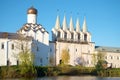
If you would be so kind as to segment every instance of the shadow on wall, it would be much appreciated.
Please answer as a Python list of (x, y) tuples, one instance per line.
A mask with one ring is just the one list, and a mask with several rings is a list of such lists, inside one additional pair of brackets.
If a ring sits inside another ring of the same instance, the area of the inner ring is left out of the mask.
[(34, 62), (36, 66), (44, 66), (48, 64), (48, 60), (49, 50), (49, 45), (43, 43), (36, 40), (33, 40), (32, 45), (32, 51), (35, 55), (35, 59)]
[(82, 57), (77, 57), (75, 61), (76, 63), (76, 65), (86, 66), (84, 65), (87, 64), (87, 60), (86, 62), (85, 59)]

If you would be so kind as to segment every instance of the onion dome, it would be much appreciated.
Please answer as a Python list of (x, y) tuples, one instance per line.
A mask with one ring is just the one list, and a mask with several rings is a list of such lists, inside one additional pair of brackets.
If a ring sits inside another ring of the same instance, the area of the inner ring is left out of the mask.
[(37, 14), (37, 9), (36, 9), (33, 7), (32, 7), (27, 10), (27, 14)]

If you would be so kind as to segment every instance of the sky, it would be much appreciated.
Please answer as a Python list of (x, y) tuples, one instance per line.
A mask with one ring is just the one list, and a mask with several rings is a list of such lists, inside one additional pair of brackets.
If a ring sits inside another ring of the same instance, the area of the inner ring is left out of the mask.
[(82, 29), (83, 22), (84, 18), (84, 15), (86, 18), (88, 31), (92, 34), (92, 42), (95, 42), (96, 46), (103, 46), (116, 47), (120, 47), (120, 0), (0, 0), (0, 32), (12, 32), (14, 33), (18, 30), (26, 23), (27, 23), (27, 10), (32, 6), (38, 10), (37, 21), (37, 23), (43, 25), (44, 28), (49, 32), (50, 36), (49, 37), (51, 41), (52, 34), (51, 36), (51, 31), (52, 29), (55, 25), (57, 15), (61, 16), (60, 17), (60, 22), (62, 26), (62, 24), (64, 15), (66, 15), (67, 21), (68, 26), (69, 24), (71, 15), (73, 19), (74, 27), (76, 24), (76, 19), (79, 18), (80, 22), (80, 28)]

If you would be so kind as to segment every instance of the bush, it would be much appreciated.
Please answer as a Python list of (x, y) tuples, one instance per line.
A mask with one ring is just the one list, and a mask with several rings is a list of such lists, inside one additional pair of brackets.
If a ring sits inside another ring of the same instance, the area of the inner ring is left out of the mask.
[(37, 73), (35, 68), (32, 64), (31, 66), (19, 66), (20, 71), (20, 75), (23, 77), (29, 78), (32, 77), (36, 77)]
[(118, 68), (114, 68), (116, 69), (109, 69), (97, 71), (97, 74), (100, 76), (102, 76), (107, 77), (105, 76), (110, 77), (120, 77), (120, 69)]
[(36, 66), (35, 69), (36, 67), (37, 75), (38, 77), (45, 76), (47, 71), (47, 67)]
[(32, 69), (29, 69), (26, 73), (22, 74), (21, 73), (21, 68), (20, 70), (19, 66), (2, 66), (0, 69), (0, 78), (13, 78), (26, 77), (28, 78), (33, 77), (37, 74), (34, 73), (34, 75)]
[(79, 73), (77, 68), (71, 67), (73, 66), (62, 65), (62, 66), (48, 67), (36, 67), (38, 77), (45, 76), (51, 76), (64, 75), (74, 75), (78, 73)]
[(18, 68), (19, 67), (11, 66), (13, 67), (7, 66), (3, 66), (2, 68), (1, 66), (1, 70), (0, 74), (1, 78), (11, 78), (20, 77), (20, 72)]
[(57, 67), (44, 67), (38, 66), (36, 67), (37, 73), (38, 78), (39, 77), (44, 76), (57, 76), (59, 73), (59, 68)]

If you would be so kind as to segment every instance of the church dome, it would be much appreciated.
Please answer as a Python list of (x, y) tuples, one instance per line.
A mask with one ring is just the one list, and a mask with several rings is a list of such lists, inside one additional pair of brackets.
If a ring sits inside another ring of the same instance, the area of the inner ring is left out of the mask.
[(37, 9), (36, 9), (33, 7), (32, 7), (27, 10), (27, 14), (37, 14)]

